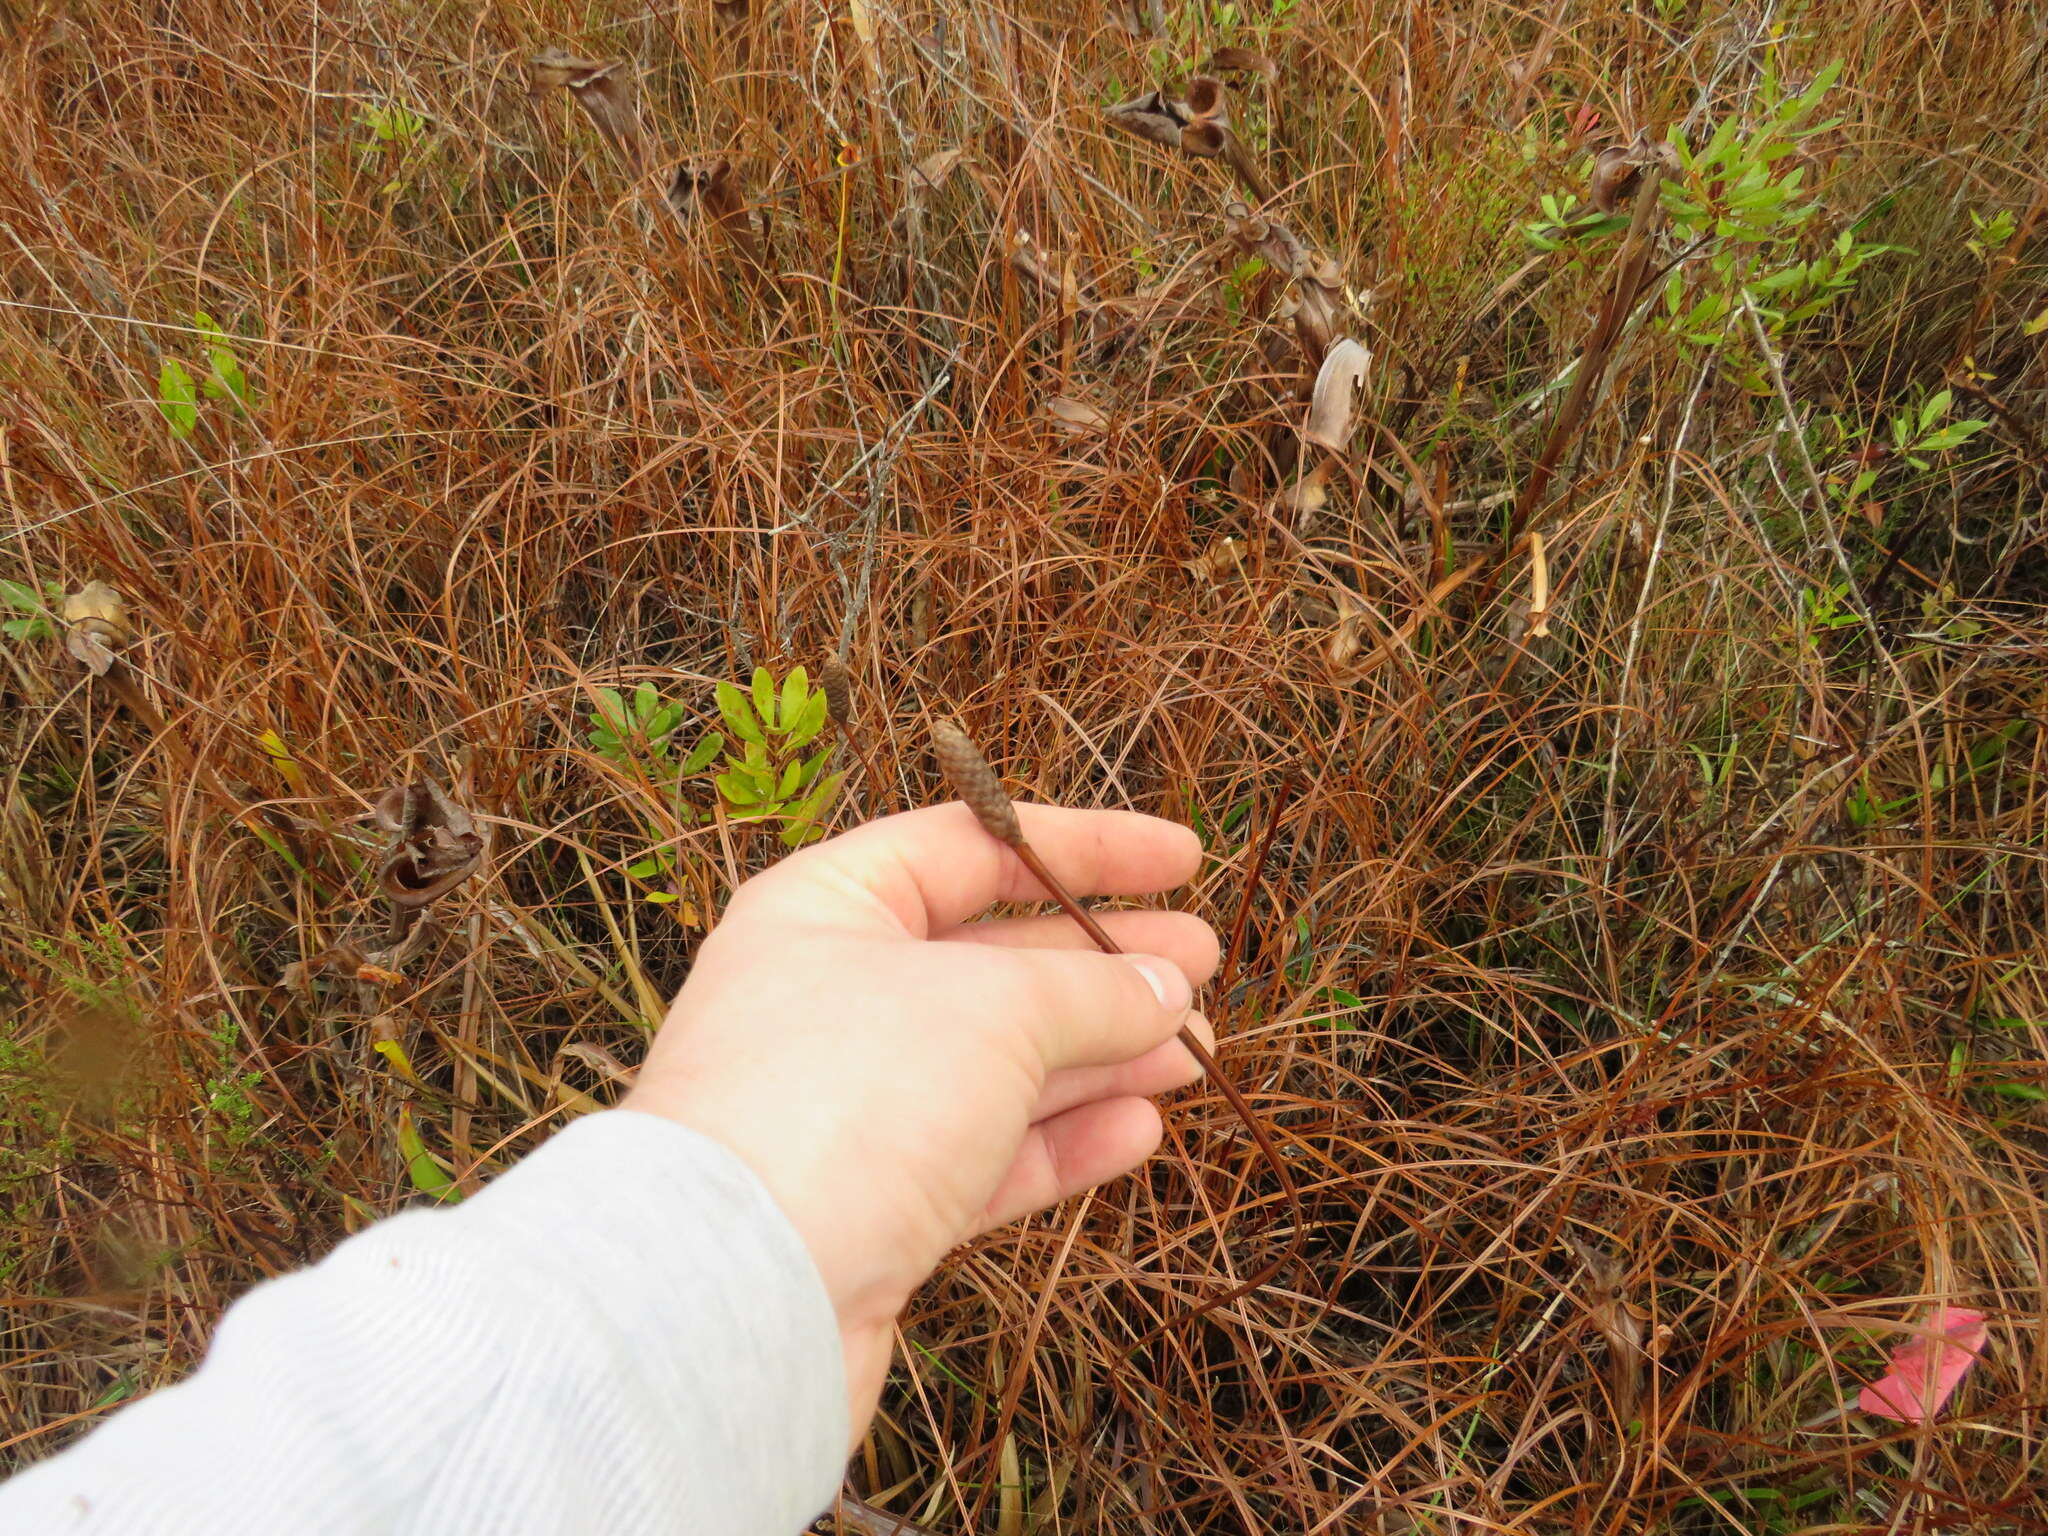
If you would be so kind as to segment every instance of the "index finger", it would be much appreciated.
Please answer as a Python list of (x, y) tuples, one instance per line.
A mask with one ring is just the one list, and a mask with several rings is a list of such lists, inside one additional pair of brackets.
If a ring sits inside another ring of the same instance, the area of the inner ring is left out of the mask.
[[(801, 920), (885, 923), (891, 933), (921, 938), (966, 920), (996, 902), (1052, 899), (1010, 848), (985, 832), (965, 805), (954, 803), (888, 816), (787, 858), (744, 888), (742, 896), (750, 909), (777, 908)], [(1199, 839), (1185, 826), (1141, 813), (1022, 804), (1016, 806), (1024, 835), (1052, 871), (1077, 895), (1147, 895), (1183, 884), (1197, 872), (1201, 855)]]

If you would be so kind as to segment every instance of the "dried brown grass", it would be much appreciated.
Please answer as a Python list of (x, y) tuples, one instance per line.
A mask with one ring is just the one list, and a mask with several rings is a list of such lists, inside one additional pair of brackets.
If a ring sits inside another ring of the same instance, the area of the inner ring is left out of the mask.
[[(123, 592), (154, 729), (47, 637), (0, 644), (0, 997), (8, 1004), (0, 1172), (0, 1443), (31, 1458), (191, 1364), (225, 1301), (410, 1197), (398, 1113), (469, 1180), (615, 1091), (697, 930), (635, 899), (621, 868), (661, 839), (699, 911), (777, 851), (741, 827), (676, 825), (646, 781), (584, 747), (591, 688), (649, 680), (709, 713), (712, 681), (844, 652), (859, 724), (848, 817), (933, 798), (920, 721), (955, 712), (1030, 796), (1198, 818), (1215, 853), (1187, 904), (1246, 932), (1218, 1018), (1226, 1067), (1289, 1142), (1308, 1221), (1299, 1271), (1182, 1329), (1173, 1320), (1287, 1242), (1273, 1188), (1221, 1097), (1192, 1090), (1149, 1174), (982, 1241), (947, 1265), (906, 1318), (899, 1383), (851, 1471), (852, 1492), (940, 1531), (980, 1504), (1008, 1531), (2037, 1530), (2048, 1526), (2042, 1124), (2044, 1065), (2041, 509), (2048, 370), (2019, 323), (2041, 307), (2043, 60), (2038, 8), (1825, 0), (1779, 14), (1796, 68), (1847, 60), (1820, 174), (1829, 218), (1907, 247), (1784, 352), (1796, 408), (1872, 424), (1948, 380), (1997, 422), (1969, 454), (1891, 481), (1878, 525), (1814, 511), (1775, 400), (1712, 378), (1650, 332), (1626, 333), (1544, 506), (1548, 635), (1529, 627), (1526, 569), (1442, 578), (1494, 550), (1551, 418), (1513, 403), (1579, 355), (1610, 269), (1530, 252), (1515, 227), (1577, 172), (1586, 106), (1616, 135), (1746, 99), (1764, 22), (1717, 6), (1490, 8), (1304, 0), (1277, 26), (1176, 6), (1158, 42), (1146, 6), (707, 7), (7, 0), (0, 158), (1, 575)], [(1220, 47), (1271, 57), (1230, 76), (1228, 134), (1260, 155), (1280, 218), (1367, 306), (1360, 453), (1297, 478), (1289, 444), (1315, 375), (1229, 235), (1233, 166), (1112, 132), (1102, 108), (1191, 78)], [(284, 969), (378, 923), (373, 803), (418, 777), (443, 784), (485, 837), (487, 874), (445, 900), (401, 974), (283, 989)], [(1900, 1326), (1940, 1299), (1988, 1311), (1992, 1346), (1938, 1429), (1839, 1417)], [(181, 441), (155, 406), (162, 359), (203, 357), (195, 310), (235, 332), (254, 408), (209, 403)], [(563, 90), (529, 93), (528, 61), (548, 48), (627, 67), (638, 104), (605, 135)], [(1814, 633), (1806, 594), (1834, 582), (1839, 541), (1878, 625)], [(2015, 212), (2019, 243), (1980, 260), (1966, 212)], [(1008, 1445), (987, 1443), (1016, 1372), (1027, 1373)]]

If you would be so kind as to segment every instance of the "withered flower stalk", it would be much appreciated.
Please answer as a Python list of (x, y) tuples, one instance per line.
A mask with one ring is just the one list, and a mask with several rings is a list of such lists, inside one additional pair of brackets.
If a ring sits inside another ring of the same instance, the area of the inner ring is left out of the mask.
[[(1076, 899), (1027, 841), (1012, 802), (996, 774), (967, 733), (957, 723), (940, 718), (930, 727), (934, 754), (953, 789), (989, 835), (1011, 849), (1061, 909), (1079, 925), (1098, 948), (1109, 955), (1123, 952), (1091, 912)], [(1264, 1286), (1298, 1255), (1303, 1239), (1305, 1220), (1295, 1183), (1268, 1130), (1209, 1050), (1183, 1024), (1177, 1036), (1246, 1127), (1277, 1182), (1290, 1214), (1290, 1234), (1284, 1250), (1243, 1282), (1199, 1304), (1179, 1320), (1182, 1325)]]

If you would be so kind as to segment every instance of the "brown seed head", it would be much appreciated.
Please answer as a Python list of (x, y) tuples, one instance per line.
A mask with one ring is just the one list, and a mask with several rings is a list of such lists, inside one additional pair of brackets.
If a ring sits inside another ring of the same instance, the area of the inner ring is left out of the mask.
[(853, 712), (852, 690), (850, 672), (843, 660), (836, 656), (829, 656), (821, 664), (819, 670), (819, 684), (826, 698), (828, 716), (837, 725), (844, 728), (851, 724)]
[(966, 732), (955, 722), (942, 718), (934, 720), (931, 730), (934, 755), (958, 798), (968, 806), (986, 832), (997, 840), (1014, 847), (1023, 843), (1023, 834), (1014, 808), (998, 777)]

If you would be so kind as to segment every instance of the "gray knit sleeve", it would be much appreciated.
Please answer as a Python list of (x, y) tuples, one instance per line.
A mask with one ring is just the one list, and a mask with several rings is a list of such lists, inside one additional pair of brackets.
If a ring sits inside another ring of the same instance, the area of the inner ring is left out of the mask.
[(316, 1267), (260, 1286), (226, 1313), (204, 1364), (185, 1381), (124, 1409), (77, 1445), (0, 1487), (0, 1532), (232, 1536), (236, 1533), (657, 1533), (792, 1536), (833, 1497), (848, 1439), (843, 1359), (832, 1309), (807, 1251), (750, 1169), (716, 1143), (654, 1116), (612, 1110), (581, 1119), (463, 1205), (396, 1215), (349, 1239)]

